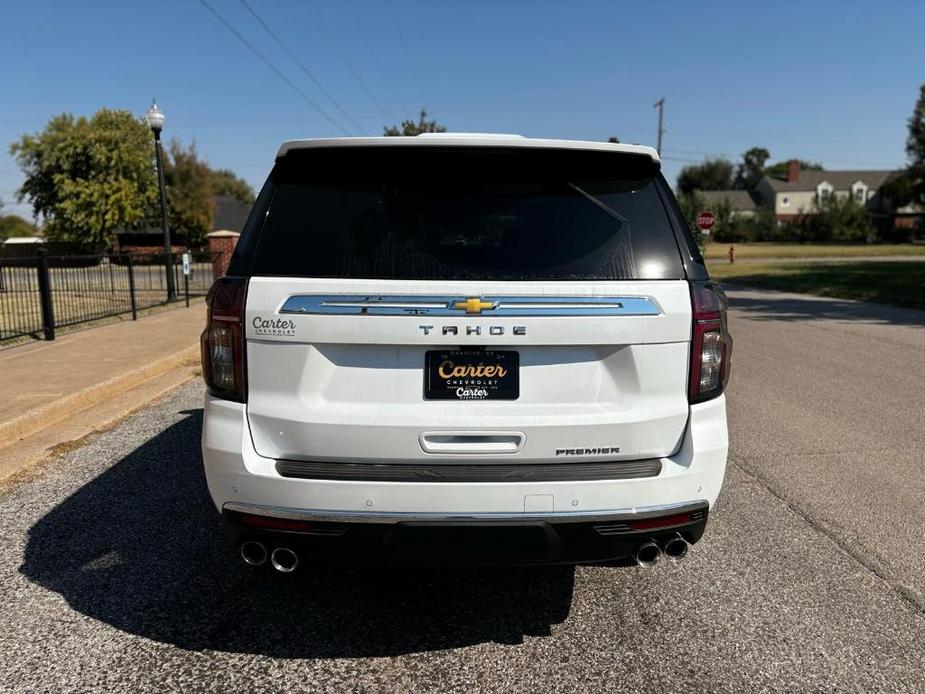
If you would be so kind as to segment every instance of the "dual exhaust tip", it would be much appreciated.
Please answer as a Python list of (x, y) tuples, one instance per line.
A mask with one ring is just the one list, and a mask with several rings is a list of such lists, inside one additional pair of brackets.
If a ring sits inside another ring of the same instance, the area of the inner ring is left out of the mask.
[[(261, 542), (249, 540), (242, 543), (240, 547), (240, 554), (246, 564), (253, 567), (260, 567), (269, 562), (276, 571), (287, 574), (295, 571), (300, 563), (297, 553), (288, 547), (276, 547), (271, 551)], [(689, 544), (680, 534), (676, 534), (664, 541), (660, 545), (653, 541), (648, 541), (639, 546), (634, 556), (636, 563), (642, 567), (649, 567), (655, 565), (663, 553), (669, 560), (678, 561), (685, 557), (689, 548)]]
[(655, 565), (662, 554), (674, 561), (678, 561), (685, 557), (689, 548), (689, 543), (678, 533), (662, 542), (661, 546), (653, 541), (649, 541), (642, 544), (637, 550), (634, 558), (639, 566), (644, 567), (649, 567)]
[(299, 559), (297, 553), (288, 547), (278, 547), (270, 551), (263, 543), (251, 540), (242, 543), (240, 547), (240, 554), (245, 563), (253, 567), (263, 566), (268, 560), (273, 568), (280, 573), (292, 573), (299, 566)]

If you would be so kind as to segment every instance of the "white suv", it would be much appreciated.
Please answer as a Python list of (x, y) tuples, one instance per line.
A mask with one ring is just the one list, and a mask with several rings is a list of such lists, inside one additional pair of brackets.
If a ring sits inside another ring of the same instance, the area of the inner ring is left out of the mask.
[(647, 566), (663, 555), (680, 559), (701, 536), (722, 483), (727, 455), (725, 396), (731, 353), (723, 291), (710, 279), (652, 148), (632, 145), (529, 139), (513, 136), (432, 135), (413, 137), (300, 140), (285, 143), (244, 229), (228, 272), (211, 290), (202, 353), (206, 395), (202, 442), (208, 488), (245, 562), (292, 572), (301, 561), (424, 563), (571, 563), (636, 561)]

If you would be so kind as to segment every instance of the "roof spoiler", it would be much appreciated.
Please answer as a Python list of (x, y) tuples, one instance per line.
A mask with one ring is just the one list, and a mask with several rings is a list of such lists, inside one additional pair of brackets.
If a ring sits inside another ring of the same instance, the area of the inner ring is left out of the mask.
[(497, 147), (503, 145), (507, 147), (610, 152), (648, 156), (659, 168), (661, 164), (660, 156), (654, 147), (642, 145), (586, 141), (528, 138), (518, 135), (466, 133), (426, 133), (417, 136), (326, 138), (291, 140), (283, 143), (277, 154), (277, 160), (285, 157), (290, 151), (313, 149), (403, 146), (407, 147), (434, 146), (438, 140), (440, 146), (480, 147)]

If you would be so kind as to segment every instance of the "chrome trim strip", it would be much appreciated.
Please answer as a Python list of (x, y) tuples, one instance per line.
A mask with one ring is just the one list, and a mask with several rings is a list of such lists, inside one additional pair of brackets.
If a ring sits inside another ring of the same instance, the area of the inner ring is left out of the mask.
[(432, 513), (410, 512), (376, 512), (368, 513), (349, 511), (316, 510), (283, 508), (227, 501), (223, 506), (223, 510), (287, 519), (321, 522), (392, 523), (414, 521), (514, 520), (519, 521), (586, 522), (634, 520), (655, 516), (708, 509), (709, 505), (706, 499), (655, 506), (642, 507), (637, 510), (614, 510), (541, 513)]
[[(599, 297), (494, 297), (387, 295), (293, 295), (286, 300), (280, 310), (280, 314), (327, 315), (426, 316), (467, 317), (591, 316), (654, 316), (662, 314), (655, 300), (646, 296)], [(467, 308), (473, 301), (480, 306), (475, 311)]]

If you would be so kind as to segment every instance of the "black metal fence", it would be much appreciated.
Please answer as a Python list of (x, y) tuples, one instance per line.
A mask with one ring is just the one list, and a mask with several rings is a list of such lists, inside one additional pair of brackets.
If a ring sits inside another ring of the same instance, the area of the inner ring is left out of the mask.
[[(33, 336), (53, 340), (57, 328), (129, 313), (136, 319), (140, 310), (168, 303), (165, 255), (156, 253), (141, 255), (78, 255), (52, 256), (41, 250), (34, 257), (0, 258), (0, 342), (24, 336)], [(182, 254), (173, 255), (173, 269), (177, 294), (175, 300), (188, 302), (190, 297), (205, 295), (212, 283), (212, 254), (208, 252), (190, 252), (189, 275), (184, 274)]]

